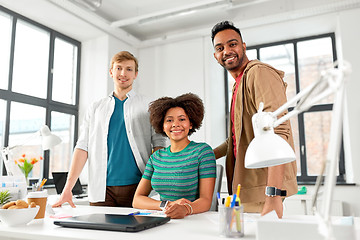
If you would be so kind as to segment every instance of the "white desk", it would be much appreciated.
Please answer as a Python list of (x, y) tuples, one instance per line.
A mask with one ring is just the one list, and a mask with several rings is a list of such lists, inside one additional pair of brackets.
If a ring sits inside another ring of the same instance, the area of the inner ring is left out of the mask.
[[(183, 219), (173, 219), (169, 222), (160, 226), (135, 233), (118, 232), (110, 231), (90, 230), (60, 227), (53, 224), (54, 219), (46, 215), (44, 219), (38, 220), (34, 220), (25, 226), (13, 227), (9, 227), (0, 222), (0, 240), (28, 239), (45, 240), (83, 239), (92, 240), (97, 239), (101, 240), (110, 239), (134, 240), (138, 239), (145, 240), (170, 240), (168, 239), (177, 240), (204, 239), (208, 240), (215, 239), (225, 239), (219, 236), (219, 224), (217, 212), (207, 212), (205, 213), (188, 216)], [(134, 209), (128, 208), (78, 206), (74, 210), (69, 206), (63, 206), (65, 207), (53, 209), (57, 213), (66, 213), (74, 216), (92, 213), (100, 213), (127, 214), (134, 211)], [(241, 239), (255, 239), (256, 225), (256, 220), (260, 215), (245, 214), (245, 237)]]
[[(46, 214), (44, 219), (36, 220), (31, 221), (28, 225), (15, 227), (9, 227), (0, 222), (0, 240), (7, 240), (23, 239), (32, 240), (67, 240), (71, 239), (76, 240), (82, 239), (91, 240), (104, 240), (108, 239), (135, 240), (189, 240), (196, 239), (201, 240), (226, 239), (219, 236), (219, 221), (217, 212), (207, 212), (205, 213), (188, 216), (183, 219), (173, 219), (169, 222), (160, 226), (135, 233), (80, 229), (59, 227), (53, 224), (54, 219), (50, 217)], [(57, 214), (62, 213), (74, 216), (94, 213), (127, 214), (136, 210), (129, 208), (99, 207), (95, 207), (80, 205), (73, 209), (68, 205), (61, 208), (55, 208), (54, 210)], [(304, 232), (296, 226), (291, 227), (286, 222), (293, 223), (292, 216), (284, 216), (282, 225), (273, 225), (267, 232), (282, 232), (287, 231), (287, 235), (280, 238), (276, 235), (278, 239), (289, 239), (289, 235), (294, 239), (303, 240)], [(259, 218), (259, 214), (244, 214), (244, 225), (245, 235), (244, 240), (252, 240), (256, 239), (257, 221)], [(355, 218), (355, 231), (357, 236), (354, 239), (360, 240), (360, 218)], [(263, 239), (269, 239), (267, 234)], [(309, 239), (315, 239), (312, 235)], [(292, 229), (299, 229), (293, 232)], [(323, 239), (318, 236), (316, 239)], [(312, 216), (302, 216), (306, 218)]]
[[(285, 210), (284, 214), (301, 215), (312, 215), (312, 201), (313, 195), (309, 193), (307, 194), (296, 194), (286, 198), (284, 202)], [(332, 203), (331, 212), (331, 216), (343, 216), (343, 204), (341, 201), (337, 200), (333, 200)], [(317, 204), (316, 205), (318, 209), (322, 206), (323, 202), (321, 198), (317, 200)], [(285, 211), (288, 210), (290, 211)]]

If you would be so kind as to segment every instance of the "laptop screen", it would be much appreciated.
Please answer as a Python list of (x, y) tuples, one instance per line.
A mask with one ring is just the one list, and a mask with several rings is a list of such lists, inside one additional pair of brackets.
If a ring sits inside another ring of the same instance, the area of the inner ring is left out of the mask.
[[(65, 185), (67, 178), (68, 172), (52, 172), (52, 174), (56, 190), (57, 194), (61, 194)], [(73, 195), (79, 195), (83, 193), (83, 190), (79, 179), (78, 178), (72, 190)]]
[(170, 217), (148, 216), (136, 216), (113, 214), (89, 214), (87, 215), (77, 216), (66, 219), (54, 221), (54, 224), (65, 227), (78, 228), (92, 229), (103, 230), (120, 231), (129, 232), (136, 232), (140, 231), (160, 225), (170, 221)]

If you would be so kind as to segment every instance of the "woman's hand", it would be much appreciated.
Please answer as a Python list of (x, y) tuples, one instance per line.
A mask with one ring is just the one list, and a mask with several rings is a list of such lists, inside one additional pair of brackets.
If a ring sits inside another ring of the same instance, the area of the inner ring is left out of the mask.
[(183, 198), (179, 199), (175, 201), (171, 202), (172, 203), (181, 204), (182, 205), (186, 203), (191, 203), (191, 201), (187, 199)]
[[(185, 217), (188, 213), (188, 210), (186, 206), (182, 204), (180, 204), (173, 202), (169, 203), (166, 208), (165, 212), (166, 216), (167, 216), (173, 219), (181, 219)], [(191, 202), (188, 200), (187, 200), (187, 201)], [(177, 201), (179, 201), (178, 199)]]

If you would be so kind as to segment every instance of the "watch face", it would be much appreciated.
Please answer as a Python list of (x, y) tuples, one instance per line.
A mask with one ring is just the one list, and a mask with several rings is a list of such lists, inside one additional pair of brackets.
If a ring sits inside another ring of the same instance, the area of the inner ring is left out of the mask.
[(167, 201), (162, 201), (160, 205), (160, 208), (165, 208), (167, 204)]
[(273, 187), (266, 187), (266, 195), (271, 196), (273, 196), (277, 193), (275, 193), (275, 188)]

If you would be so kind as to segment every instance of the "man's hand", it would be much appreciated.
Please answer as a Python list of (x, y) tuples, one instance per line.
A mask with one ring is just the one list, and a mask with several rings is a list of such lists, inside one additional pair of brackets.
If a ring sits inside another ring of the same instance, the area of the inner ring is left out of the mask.
[(261, 216), (265, 215), (270, 212), (274, 210), (275, 210), (276, 214), (277, 214), (278, 218), (282, 218), (283, 214), (283, 209), (282, 198), (279, 196), (269, 197), (271, 196), (266, 196), (265, 203), (263, 209), (261, 213)]
[(53, 209), (55, 207), (61, 207), (63, 203), (68, 202), (71, 207), (74, 208), (76, 207), (72, 200), (72, 198), (73, 196), (71, 191), (67, 192), (69, 191), (63, 191), (61, 195), (59, 200), (54, 204), (52, 205)]

